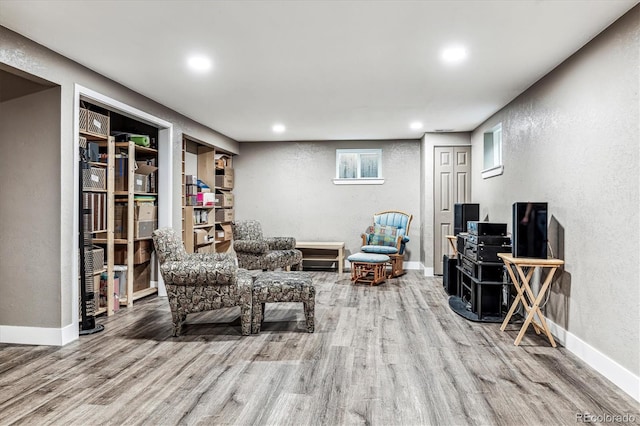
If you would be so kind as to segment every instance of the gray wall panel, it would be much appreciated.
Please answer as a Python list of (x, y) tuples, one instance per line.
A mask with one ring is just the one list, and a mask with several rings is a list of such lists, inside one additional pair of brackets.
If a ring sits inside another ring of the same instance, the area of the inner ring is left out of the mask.
[[(412, 240), (408, 243), (405, 261), (419, 261), (420, 235), (420, 145), (417, 141), (345, 141), (240, 143), (240, 154), (233, 159), (236, 176), (236, 219), (260, 219), (266, 236), (295, 236), (298, 240), (345, 241), (347, 253), (358, 252), (361, 245), (360, 235), (371, 222), (373, 213), (384, 210), (401, 210), (414, 215), (410, 230)], [(382, 172), (386, 182), (382, 185), (336, 185), (331, 181), (335, 176), (336, 148), (379, 148), (383, 149)]]
[(0, 324), (5, 325), (41, 327), (60, 327), (62, 323), (61, 317), (60, 222), (60, 88), (56, 87), (0, 103), (0, 187), (0, 270), (2, 274), (0, 281)]
[[(481, 217), (488, 215), (493, 220), (511, 223), (511, 204), (517, 201), (547, 201), (550, 209), (549, 239), (555, 254), (567, 262), (560, 282), (552, 287), (547, 312), (551, 320), (636, 374), (640, 373), (640, 283), (639, 180), (640, 112), (639, 108), (640, 56), (640, 8), (636, 7), (593, 41), (473, 132), (474, 201), (481, 204)], [(499, 122), (503, 122), (503, 141), (504, 175), (484, 180), (480, 178), (483, 133)]]

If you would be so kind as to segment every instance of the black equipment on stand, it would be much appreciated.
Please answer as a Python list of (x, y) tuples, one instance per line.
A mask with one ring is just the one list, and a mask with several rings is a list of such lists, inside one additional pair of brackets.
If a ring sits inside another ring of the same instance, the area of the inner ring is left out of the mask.
[(449, 304), (452, 310), (468, 320), (480, 322), (501, 322), (504, 318), (504, 305), (508, 303), (503, 294), (503, 290), (508, 284), (505, 278), (503, 261), (498, 257), (498, 253), (511, 253), (511, 239), (507, 235), (507, 223), (495, 223), (480, 221), (467, 221), (467, 233), (461, 233), (457, 235), (458, 264), (455, 268), (457, 272), (457, 293), (449, 297)]

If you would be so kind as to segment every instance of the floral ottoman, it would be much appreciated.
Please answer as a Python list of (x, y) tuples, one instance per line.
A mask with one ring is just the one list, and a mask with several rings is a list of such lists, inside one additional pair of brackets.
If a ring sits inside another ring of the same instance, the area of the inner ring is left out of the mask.
[(273, 271), (271, 272), (264, 272), (257, 276), (253, 284), (252, 299), (252, 333), (259, 333), (264, 319), (264, 313), (265, 303), (290, 302), (302, 302), (303, 304), (306, 321), (306, 328), (309, 333), (314, 333), (315, 288), (310, 274), (306, 272), (296, 271), (284, 272), (286, 271)]

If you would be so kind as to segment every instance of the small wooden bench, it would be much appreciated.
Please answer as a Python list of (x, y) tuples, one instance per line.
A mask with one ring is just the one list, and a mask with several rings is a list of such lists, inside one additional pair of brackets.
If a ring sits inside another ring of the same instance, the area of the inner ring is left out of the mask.
[(303, 255), (303, 261), (334, 262), (337, 264), (338, 273), (343, 273), (344, 257), (344, 242), (336, 242), (296, 241), (296, 249), (300, 250)]

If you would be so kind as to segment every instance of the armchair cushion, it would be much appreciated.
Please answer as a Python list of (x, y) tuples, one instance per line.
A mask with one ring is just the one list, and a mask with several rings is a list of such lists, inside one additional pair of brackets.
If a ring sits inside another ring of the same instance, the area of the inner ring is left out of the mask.
[(362, 252), (368, 253), (385, 254), (389, 255), (390, 254), (394, 254), (398, 253), (398, 249), (396, 247), (379, 245), (366, 245), (361, 247)]
[(188, 286), (228, 285), (236, 283), (237, 272), (237, 268), (234, 261), (229, 258), (217, 261), (210, 261), (208, 262), (194, 258), (183, 261), (165, 261), (159, 268), (164, 279), (168, 284)]
[(299, 268), (302, 260), (302, 253), (295, 249), (295, 238), (291, 237), (274, 237), (264, 238), (259, 220), (239, 220), (232, 223), (233, 238), (234, 240), (233, 247), (237, 256), (238, 264), (240, 268), (254, 270), (258, 269), (265, 270), (274, 270), (280, 268), (291, 268), (295, 269)]
[(270, 250), (284, 250), (295, 249), (296, 243), (295, 238), (291, 237), (268, 237), (264, 239), (267, 243)]
[(242, 252), (256, 254), (263, 254), (269, 252), (269, 245), (266, 241), (262, 240), (235, 240), (233, 244), (236, 252)]

